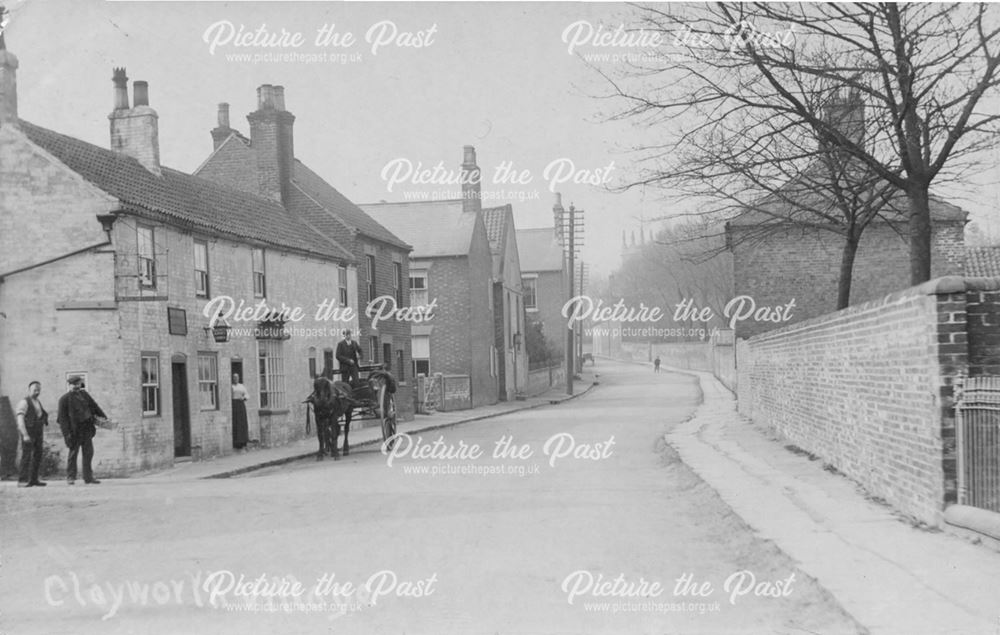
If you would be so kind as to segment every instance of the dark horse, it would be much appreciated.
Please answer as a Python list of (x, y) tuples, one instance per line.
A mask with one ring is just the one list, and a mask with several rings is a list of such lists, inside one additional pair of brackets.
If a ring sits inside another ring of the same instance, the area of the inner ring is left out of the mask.
[(345, 456), (349, 454), (349, 444), (348, 440), (353, 407), (357, 404), (352, 398), (352, 391), (350, 385), (341, 381), (334, 381), (320, 375), (313, 380), (313, 392), (305, 401), (312, 404), (316, 420), (316, 429), (319, 445), (317, 460), (322, 460), (325, 454), (329, 454), (338, 460), (340, 456), (338, 449), (339, 421), (341, 415), (345, 416), (343, 452)]

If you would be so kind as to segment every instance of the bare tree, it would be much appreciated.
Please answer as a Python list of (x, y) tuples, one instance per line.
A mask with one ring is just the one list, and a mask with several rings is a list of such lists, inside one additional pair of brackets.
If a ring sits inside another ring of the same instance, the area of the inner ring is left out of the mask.
[[(703, 178), (714, 177), (715, 194), (755, 209), (794, 179), (826, 184), (826, 200), (833, 208), (807, 209), (791, 221), (835, 226), (845, 237), (844, 267), (851, 261), (850, 244), (885, 204), (903, 208), (907, 219), (912, 283), (929, 279), (931, 259), (930, 186), (945, 180), (963, 180), (983, 164), (976, 159), (995, 142), (999, 113), (984, 111), (984, 99), (996, 95), (1000, 62), (1000, 30), (996, 9), (982, 4), (851, 4), (720, 3), (708, 5), (640, 6), (636, 28), (660, 33), (666, 43), (654, 61), (634, 67), (626, 77), (605, 76), (627, 105), (617, 116), (635, 118), (665, 134), (662, 140), (642, 147), (648, 171), (634, 183), (673, 185), (715, 161), (720, 170)], [(836, 117), (828, 117), (828, 106), (837, 94), (862, 101), (866, 107), (860, 136)], [(815, 140), (814, 150), (806, 151), (806, 139)], [(708, 150), (695, 164), (691, 157)]]

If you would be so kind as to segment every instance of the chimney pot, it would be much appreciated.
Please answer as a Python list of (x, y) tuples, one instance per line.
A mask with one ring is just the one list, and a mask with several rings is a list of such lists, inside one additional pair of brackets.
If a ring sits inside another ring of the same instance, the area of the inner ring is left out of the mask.
[(258, 110), (273, 109), (274, 105), (273, 103), (274, 95), (273, 86), (269, 84), (263, 84), (258, 89)]
[(284, 94), (284, 90), (283, 86), (273, 86), (272, 89), (273, 93), (272, 100), (274, 108), (279, 111), (285, 111)]
[(128, 92), (127, 85), (128, 78), (124, 67), (116, 67), (113, 72), (114, 98), (114, 110), (125, 110), (129, 108)]
[(470, 165), (476, 165), (477, 160), (476, 155), (475, 147), (470, 145), (465, 145), (463, 148), (463, 163)]
[(149, 106), (148, 87), (148, 81), (133, 81), (133, 104), (135, 107), (142, 106)]
[(218, 112), (217, 117), (218, 127), (224, 129), (230, 129), (229, 110), (229, 104), (224, 102), (218, 104)]

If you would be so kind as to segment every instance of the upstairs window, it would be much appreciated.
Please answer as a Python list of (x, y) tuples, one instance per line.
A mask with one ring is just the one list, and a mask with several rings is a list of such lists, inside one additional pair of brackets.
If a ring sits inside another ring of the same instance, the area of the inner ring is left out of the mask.
[(137, 235), (138, 276), (140, 285), (147, 288), (155, 288), (156, 284), (156, 272), (154, 231), (152, 227), (137, 226)]
[(253, 285), (254, 296), (258, 298), (265, 298), (267, 289), (266, 286), (265, 249), (257, 248), (252, 249)]
[(204, 241), (196, 240), (194, 243), (194, 258), (195, 284), (196, 296), (201, 297), (208, 297), (209, 293), (208, 244)]

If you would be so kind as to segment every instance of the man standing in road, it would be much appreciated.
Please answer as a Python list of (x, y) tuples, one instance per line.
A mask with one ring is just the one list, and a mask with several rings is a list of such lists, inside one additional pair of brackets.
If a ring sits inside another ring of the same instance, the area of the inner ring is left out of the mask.
[(350, 329), (344, 330), (344, 339), (338, 343), (336, 350), (336, 357), (339, 363), (342, 374), (342, 380), (354, 385), (359, 379), (359, 364), (362, 358), (362, 353), (360, 345), (356, 342), (352, 340), (352, 333)]
[(48, 425), (48, 414), (42, 406), (39, 398), (41, 387), (38, 381), (29, 382), (27, 396), (18, 403), (16, 409), (17, 426), (22, 440), (22, 455), (18, 483), (18, 487), (46, 486), (48, 484), (39, 480), (39, 469), (42, 458), (44, 438), (44, 426)]
[(660, 373), (661, 360), (659, 356), (657, 356), (654, 361), (654, 372), (658, 373), (659, 371)]
[(93, 445), (92, 440), (96, 433), (96, 417), (107, 420), (105, 413), (84, 389), (84, 383), (81, 377), (74, 375), (68, 379), (71, 389), (60, 398), (58, 408), (58, 422), (69, 450), (67, 466), (67, 481), (71, 486), (75, 483), (77, 468), (77, 454), (82, 447), (83, 453), (83, 480), (89, 484), (97, 484), (101, 482), (94, 478), (92, 471)]

